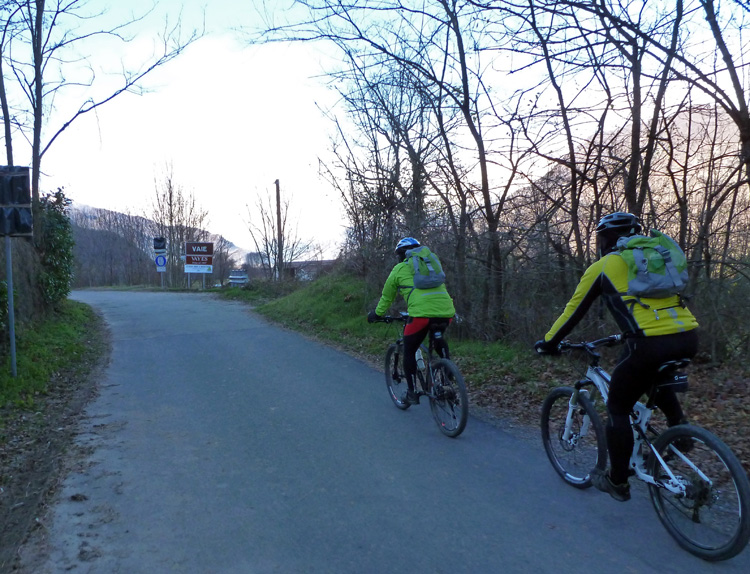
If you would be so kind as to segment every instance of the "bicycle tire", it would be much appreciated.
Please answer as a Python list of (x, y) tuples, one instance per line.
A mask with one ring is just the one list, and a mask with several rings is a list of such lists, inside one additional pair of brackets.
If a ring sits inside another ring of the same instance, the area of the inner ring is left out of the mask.
[(402, 399), (408, 388), (403, 367), (403, 345), (394, 343), (388, 347), (386, 354), (384, 369), (386, 385), (391, 399), (396, 407), (402, 410), (408, 409), (410, 404)]
[(578, 405), (573, 414), (573, 433), (569, 439), (562, 440), (571, 397), (576, 390), (566, 386), (553, 389), (543, 401), (541, 413), (541, 431), (543, 444), (548, 457), (558, 475), (567, 483), (577, 488), (584, 489), (591, 486), (591, 472), (596, 468), (605, 470), (607, 458), (606, 437), (603, 422), (589, 399), (582, 393), (578, 393)]
[[(750, 481), (740, 462), (728, 446), (708, 430), (692, 425), (677, 425), (666, 430), (653, 441), (653, 445), (674, 475), (687, 486), (685, 497), (680, 497), (663, 488), (649, 484), (649, 494), (660, 521), (680, 546), (689, 552), (707, 561), (720, 561), (734, 557), (745, 548), (750, 537)], [(655, 456), (650, 456), (647, 465), (649, 473), (655, 478), (663, 479), (669, 477)], [(673, 451), (670, 445), (682, 450), (689, 463)]]
[(450, 359), (437, 359), (431, 363), (430, 367), (432, 374), (432, 388), (429, 396), (432, 415), (440, 431), (448, 437), (454, 438), (460, 435), (465, 429), (468, 418), (468, 395), (464, 379), (457, 366)]

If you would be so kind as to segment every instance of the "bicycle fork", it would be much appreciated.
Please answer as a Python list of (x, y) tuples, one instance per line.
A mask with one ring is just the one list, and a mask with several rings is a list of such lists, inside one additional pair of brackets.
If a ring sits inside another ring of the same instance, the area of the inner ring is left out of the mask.
[(575, 389), (569, 400), (569, 406), (562, 436), (562, 440), (566, 442), (576, 443), (582, 437), (587, 435), (590, 424), (590, 420), (587, 414), (584, 414), (583, 420), (578, 435), (574, 437), (573, 424), (573, 419), (575, 412), (579, 407), (578, 402), (579, 393), (588, 393), (588, 391), (581, 389)]

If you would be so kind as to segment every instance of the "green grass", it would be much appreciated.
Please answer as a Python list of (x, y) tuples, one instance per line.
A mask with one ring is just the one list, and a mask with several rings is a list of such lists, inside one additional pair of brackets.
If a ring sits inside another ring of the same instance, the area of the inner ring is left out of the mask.
[(382, 354), (386, 345), (398, 337), (397, 327), (383, 324), (369, 325), (366, 320), (367, 306), (365, 285), (362, 280), (342, 274), (330, 274), (310, 283), (285, 296), (258, 306), (256, 310), (270, 319), (291, 328), (296, 329), (351, 351), (368, 354), (375, 353)]
[(37, 395), (45, 393), (48, 384), (53, 374), (63, 370), (77, 370), (88, 349), (90, 327), (97, 319), (89, 306), (66, 299), (61, 306), (59, 311), (47, 319), (31, 327), (20, 329), (16, 335), (16, 355), (17, 377), (12, 376), (10, 352), (5, 358), (0, 375), (0, 406), (17, 406), (31, 408)]

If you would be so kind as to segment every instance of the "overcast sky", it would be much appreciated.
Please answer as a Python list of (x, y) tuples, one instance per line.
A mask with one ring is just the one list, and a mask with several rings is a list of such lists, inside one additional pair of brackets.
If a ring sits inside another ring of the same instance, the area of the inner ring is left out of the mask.
[[(295, 222), (302, 239), (312, 239), (330, 249), (342, 238), (343, 224), (339, 196), (325, 187), (318, 177), (318, 157), (327, 150), (330, 125), (322, 116), (316, 104), (328, 107), (335, 101), (334, 94), (313, 76), (320, 75), (320, 54), (309, 45), (247, 46), (231, 27), (258, 24), (252, 0), (211, 0), (206, 7), (207, 35), (187, 49), (179, 58), (153, 73), (145, 83), (151, 91), (145, 95), (125, 94), (75, 122), (44, 156), (42, 190), (53, 190), (62, 185), (74, 203), (148, 215), (155, 191), (169, 163), (176, 183), (194, 194), (198, 203), (209, 212), (209, 229), (246, 249), (253, 248), (247, 227), (248, 207), (254, 207), (259, 197), (275, 192), (274, 180), (280, 179), (282, 194), (291, 199), (290, 219)], [(184, 28), (201, 25), (202, 0), (159, 0), (157, 11), (140, 29), (137, 39), (124, 55), (105, 51), (105, 60), (117, 67), (122, 59), (150, 48), (152, 39), (163, 24), (162, 13), (183, 11)], [(146, 1), (130, 0), (114, 7), (109, 17), (123, 17), (123, 4), (136, 11), (152, 4)], [(108, 3), (92, 1), (92, 5)]]

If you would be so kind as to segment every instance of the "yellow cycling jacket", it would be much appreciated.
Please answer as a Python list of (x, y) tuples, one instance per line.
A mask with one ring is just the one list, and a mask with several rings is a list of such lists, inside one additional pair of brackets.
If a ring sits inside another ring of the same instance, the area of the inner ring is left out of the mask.
[(405, 261), (394, 266), (384, 285), (381, 298), (375, 310), (376, 314), (382, 316), (386, 313), (399, 292), (406, 302), (409, 314), (413, 317), (440, 318), (451, 318), (456, 314), (453, 302), (444, 284), (438, 287), (430, 289), (418, 289), (414, 287), (413, 274), (413, 268), (410, 262)]
[(678, 295), (661, 299), (643, 298), (639, 300), (626, 294), (628, 286), (628, 268), (626, 263), (618, 253), (610, 253), (592, 264), (585, 272), (564, 311), (545, 336), (545, 341), (556, 344), (566, 337), (582, 318), (597, 297), (604, 296), (608, 307), (619, 327), (623, 333), (638, 336), (652, 336), (672, 334), (695, 329), (698, 325), (696, 319), (683, 303)]

